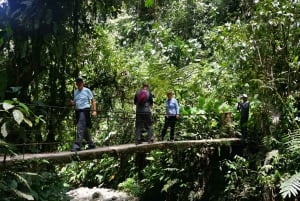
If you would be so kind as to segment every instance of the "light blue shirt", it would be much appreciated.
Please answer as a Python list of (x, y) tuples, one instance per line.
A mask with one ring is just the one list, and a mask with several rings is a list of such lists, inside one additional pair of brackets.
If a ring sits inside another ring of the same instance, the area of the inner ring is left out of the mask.
[(179, 105), (176, 99), (174, 98), (169, 99), (171, 100), (167, 99), (165, 103), (166, 111), (166, 115), (169, 116), (174, 116), (179, 115)]
[(90, 108), (90, 101), (94, 98), (92, 93), (91, 90), (85, 87), (83, 87), (82, 90), (75, 89), (77, 90), (74, 91), (74, 95), (75, 109), (83, 109)]

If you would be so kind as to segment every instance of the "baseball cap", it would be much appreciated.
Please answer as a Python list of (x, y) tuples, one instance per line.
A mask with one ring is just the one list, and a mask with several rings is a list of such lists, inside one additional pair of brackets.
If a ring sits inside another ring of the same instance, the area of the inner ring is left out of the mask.
[(247, 94), (243, 94), (242, 97), (247, 98), (248, 97)]
[(78, 82), (83, 81), (83, 78), (80, 76), (76, 78), (75, 81)]

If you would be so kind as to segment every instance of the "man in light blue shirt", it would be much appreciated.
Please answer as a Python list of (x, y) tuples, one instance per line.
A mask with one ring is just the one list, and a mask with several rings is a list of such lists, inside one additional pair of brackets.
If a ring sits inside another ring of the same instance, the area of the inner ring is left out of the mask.
[(168, 127), (170, 127), (170, 140), (173, 141), (174, 141), (174, 137), (175, 127), (176, 122), (179, 118), (179, 105), (177, 100), (173, 97), (173, 93), (172, 91), (168, 91), (167, 94), (167, 99), (165, 102), (166, 115), (165, 116), (165, 121), (163, 129), (161, 133), (160, 140), (164, 140), (165, 135), (167, 131)]
[[(71, 103), (75, 108), (77, 131), (76, 140), (72, 147), (71, 151), (80, 151), (81, 149), (81, 143), (84, 137), (88, 144), (88, 149), (96, 148), (95, 147), (95, 145), (90, 136), (87, 129), (91, 127), (91, 118), (90, 114), (94, 115), (95, 117), (97, 113), (96, 106), (96, 102), (93, 95), (92, 91), (84, 86), (83, 80), (80, 76), (76, 80), (76, 84), (77, 88), (74, 92), (74, 98), (75, 99), (71, 100)], [(92, 107), (92, 114), (91, 111), (91, 105)]]

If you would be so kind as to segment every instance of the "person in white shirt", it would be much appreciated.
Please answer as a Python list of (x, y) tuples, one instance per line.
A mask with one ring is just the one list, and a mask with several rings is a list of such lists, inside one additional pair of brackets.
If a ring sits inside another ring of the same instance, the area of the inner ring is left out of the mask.
[(167, 99), (165, 102), (165, 108), (166, 112), (164, 126), (161, 133), (160, 138), (160, 140), (164, 140), (168, 127), (170, 127), (170, 141), (174, 141), (175, 126), (176, 122), (179, 118), (179, 105), (177, 100), (173, 97), (173, 93), (172, 91), (168, 91), (167, 94)]
[[(81, 149), (81, 143), (84, 137), (88, 144), (88, 149), (91, 149), (96, 147), (88, 132), (88, 128), (92, 127), (91, 126), (91, 118), (90, 113), (94, 116), (96, 116), (97, 115), (96, 104), (92, 91), (88, 88), (84, 86), (83, 78), (79, 76), (76, 80), (76, 84), (77, 88), (74, 92), (74, 95), (73, 100), (70, 101), (70, 104), (75, 107), (76, 123), (77, 127), (77, 131), (75, 143), (73, 145), (71, 151), (80, 151)], [(91, 110), (91, 106), (92, 108), (92, 113)]]

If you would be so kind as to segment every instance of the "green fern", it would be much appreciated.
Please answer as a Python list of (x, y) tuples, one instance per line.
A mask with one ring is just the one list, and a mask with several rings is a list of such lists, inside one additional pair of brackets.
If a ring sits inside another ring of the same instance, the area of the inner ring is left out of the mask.
[(300, 173), (296, 173), (298, 174), (295, 174), (290, 178), (282, 183), (280, 186), (280, 193), (283, 198), (290, 198), (292, 196), (296, 197), (299, 193), (298, 193), (300, 190)]
[(284, 136), (283, 140), (285, 140), (285, 144), (287, 145), (287, 148), (290, 152), (294, 153), (293, 152), (299, 153), (298, 152), (300, 149), (300, 130), (298, 129), (296, 130), (295, 130), (291, 133), (287, 135)]
[(171, 179), (167, 181), (167, 182), (163, 187), (161, 191), (164, 192), (168, 192), (169, 189), (176, 184), (180, 183), (179, 182), (179, 179)]

